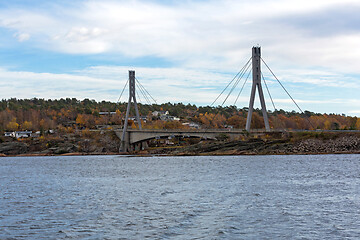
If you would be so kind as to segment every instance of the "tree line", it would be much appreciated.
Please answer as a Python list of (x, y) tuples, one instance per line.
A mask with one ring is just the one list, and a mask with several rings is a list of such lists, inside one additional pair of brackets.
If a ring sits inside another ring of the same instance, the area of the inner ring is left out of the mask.
[[(55, 129), (63, 131), (73, 131), (77, 128), (95, 129), (99, 125), (122, 125), (126, 110), (127, 103), (124, 102), (118, 103), (106, 101), (97, 101), (88, 99), (80, 100), (75, 98), (71, 98), (48, 100), (36, 98), (30, 99), (19, 99), (13, 98), (8, 100), (4, 99), (0, 101), (0, 131), (33, 130), (33, 131)], [(140, 114), (147, 117), (147, 121), (143, 123), (144, 128), (160, 129), (173, 128), (188, 128), (188, 125), (184, 125), (185, 122), (193, 122), (204, 128), (224, 128), (229, 127), (241, 129), (245, 128), (247, 113), (248, 108), (239, 108), (235, 106), (197, 106), (193, 104), (173, 103), (169, 103), (159, 104), (138, 104), (139, 108)], [(281, 110), (269, 111), (269, 120), (271, 128), (276, 129), (304, 129), (313, 130), (317, 129), (332, 130), (360, 130), (360, 119), (342, 114), (323, 114), (306, 111), (302, 113)], [(152, 115), (152, 111), (169, 111), (170, 115), (179, 117), (182, 121), (162, 121)], [(257, 129), (264, 128), (263, 118), (260, 109), (254, 109), (251, 127)], [(130, 123), (134, 129), (137, 125), (132, 121)], [(105, 112), (109, 114), (99, 114)], [(133, 111), (130, 116), (134, 115)]]

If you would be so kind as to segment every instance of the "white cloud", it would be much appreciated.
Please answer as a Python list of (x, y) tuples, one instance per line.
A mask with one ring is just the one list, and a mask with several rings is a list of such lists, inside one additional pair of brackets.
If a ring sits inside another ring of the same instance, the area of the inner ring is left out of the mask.
[(30, 39), (30, 35), (26, 33), (18, 33), (20, 34), (15, 34), (14, 37), (17, 38), (17, 39), (19, 42), (23, 42), (28, 40)]
[(355, 114), (360, 115), (360, 110), (352, 110), (348, 112), (351, 114)]
[(359, 73), (359, 69), (353, 66), (360, 65), (358, 45), (360, 38), (360, 33), (342, 34), (326, 37), (305, 35), (302, 26), (287, 24), (286, 17), (293, 15), (306, 13), (314, 16), (329, 8), (335, 9), (339, 6), (359, 5), (356, 0), (287, 1), (283, 0), (273, 1), (264, 0), (255, 2), (251, 1), (186, 1), (169, 5), (163, 5), (159, 3), (142, 1), (108, 1), (80, 1), (70, 8), (63, 6), (52, 7), (48, 10), (4, 9), (0, 11), (0, 25), (18, 32), (25, 32), (38, 42), (37, 46), (48, 50), (76, 54), (111, 53), (119, 53), (129, 57), (156, 56), (178, 63), (186, 67), (198, 67), (214, 69), (235, 70), (250, 54), (250, 47), (258, 43), (263, 46), (266, 57), (279, 63), (284, 62), (293, 62), (294, 66), (300, 65), (304, 67), (315, 66), (329, 67), (338, 70)]
[[(70, 74), (39, 73), (29, 72), (17, 72), (4, 69), (0, 69), (0, 87), (3, 98), (31, 98), (35, 97), (44, 98), (58, 98), (71, 97), (95, 99), (100, 101), (105, 100), (116, 101), (128, 78), (128, 71), (129, 67), (94, 67), (86, 69)], [(218, 74), (194, 70), (174, 69), (169, 69), (137, 68), (138, 73), (137, 78), (142, 84), (158, 102), (187, 102), (204, 104), (208, 104), (218, 93), (217, 89), (210, 92), (206, 89), (200, 88), (205, 84), (211, 85), (216, 87), (220, 84), (227, 82), (227, 76), (223, 74)], [(120, 101), (124, 101), (128, 98), (124, 96)], [(140, 95), (145, 104), (144, 98)]]
[[(289, 0), (233, 1), (183, 1), (170, 4), (142, 1), (89, 0), (76, 2), (70, 5), (48, 5), (47, 9), (6, 8), (0, 10), (0, 26), (12, 31), (14, 38), (21, 42), (29, 40), (34, 47), (55, 52), (75, 54), (110, 54), (115, 57), (132, 59), (138, 57), (155, 56), (173, 64), (173, 68), (135, 68), (140, 81), (159, 102), (188, 102), (208, 105), (231, 79), (236, 71), (249, 59), (252, 46), (260, 43), (263, 57), (280, 79), (288, 86), (296, 85), (296, 96), (299, 102), (305, 105), (304, 109), (326, 105), (322, 102), (341, 105), (340, 103), (330, 101), (335, 89), (352, 90), (355, 96), (360, 86), (357, 77), (360, 73), (360, 49), (357, 45), (360, 41), (360, 29), (341, 11), (342, 24), (353, 24), (350, 32), (326, 28), (322, 34), (314, 34), (322, 25), (302, 24), (309, 16), (313, 17), (322, 14), (325, 20), (329, 13), (336, 15), (336, 9), (360, 8), (358, 0)], [(35, 97), (56, 98), (69, 96), (70, 97), (116, 100), (127, 78), (128, 67), (114, 67), (98, 66), (81, 70), (72, 74), (63, 74), (20, 72), (12, 72), (5, 69), (0, 70), (0, 86), (4, 98), (16, 96), (22, 98)], [(243, 106), (247, 106), (247, 97), (241, 96), (239, 100)], [(328, 94), (318, 88), (333, 88), (332, 92)], [(339, 99), (345, 103), (349, 97), (344, 93)], [(290, 104), (288, 100), (281, 100), (278, 96), (279, 104)], [(358, 109), (356, 102), (349, 101), (352, 108)], [(18, 88), (27, 90), (19, 95)], [(269, 80), (269, 88), (276, 82)], [(235, 101), (234, 95), (228, 102)]]
[[(277, 71), (276, 70), (276, 74), (279, 80), (284, 83), (296, 83), (294, 84), (302, 83), (309, 84), (323, 88), (328, 87), (340, 88), (345, 89), (347, 88), (352, 89), (360, 89), (360, 84), (357, 77), (353, 77), (349, 76), (345, 73), (337, 72), (330, 69), (324, 70), (319, 70), (299, 68), (291, 68), (283, 70)], [(267, 68), (263, 67), (262, 71), (268, 84), (277, 84), (276, 80)]]
[(84, 98), (93, 98), (98, 99), (105, 95), (104, 90), (110, 90), (103, 87), (105, 85), (111, 86), (117, 82), (110, 79), (98, 79), (85, 76), (66, 74), (39, 73), (29, 72), (19, 72), (9, 71), (5, 69), (0, 69), (0, 87), (3, 98), (34, 98), (32, 97), (45, 98), (75, 97)]
[[(80, 27), (82, 28), (73, 28), (66, 34), (64, 38), (71, 42), (73, 41), (76, 42), (82, 42), (86, 41), (90, 39), (94, 39), (107, 31), (96, 27), (92, 28)], [(55, 39), (59, 39), (60, 37), (61, 36), (56, 36)]]
[[(232, 76), (222, 73), (216, 73), (201, 69), (167, 68), (158, 68), (136, 67), (136, 77), (140, 82), (158, 102), (194, 102), (207, 105), (219, 94), (219, 89), (226, 85)], [(118, 67), (98, 66), (82, 70), (76, 73), (85, 76), (92, 76), (98, 78), (112, 79), (117, 78), (119, 82), (116, 87), (121, 90), (128, 78), (128, 71), (131, 67)], [(125, 101), (128, 97), (123, 97), (121, 101)], [(203, 87), (205, 86), (210, 86), (212, 90)]]

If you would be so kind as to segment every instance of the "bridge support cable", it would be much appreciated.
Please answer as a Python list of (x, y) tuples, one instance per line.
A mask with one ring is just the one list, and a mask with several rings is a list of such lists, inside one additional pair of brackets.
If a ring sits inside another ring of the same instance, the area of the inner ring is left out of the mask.
[(219, 98), (226, 90), (239, 75), (241, 72), (242, 74), (242, 72), (250, 62), (252, 58), (250, 56), (250, 58), (242, 68), (233, 78), (223, 90), (218, 96), (210, 105), (210, 107), (214, 105), (215, 103)]
[[(299, 106), (294, 99), (286, 89), (280, 81), (276, 76), (274, 73), (263, 59), (261, 57), (261, 60), (265, 65), (267, 68), (271, 73), (280, 85), (290, 98), (296, 106), (300, 111), (301, 113), (305, 115), (303, 111)], [(308, 118), (306, 118), (312, 127), (315, 129), (314, 125), (311, 122)]]
[(136, 85), (138, 88), (140, 92), (148, 104), (150, 101), (146, 94), (142, 88), (139, 83), (140, 82), (136, 80)]
[[(144, 98), (147, 103), (150, 104), (151, 104), (151, 102), (144, 91), (143, 90), (138, 83), (137, 81), (136, 84), (138, 88), (140, 91), (140, 92)], [(138, 95), (138, 92), (137, 93)]]
[[(232, 92), (238, 84), (241, 79), (246, 73), (250, 67), (251, 65), (252, 56), (246, 63), (241, 69), (233, 78), (229, 83), (218, 96), (212, 103), (210, 106), (211, 108), (214, 104), (226, 90), (234, 81), (236, 78), (236, 80), (229, 93), (221, 105), (221, 107), (222, 107)], [(206, 127), (204, 133), (201, 135), (200, 140), (201, 141), (206, 133), (208, 129), (208, 127)], [(217, 114), (214, 116), (215, 117)], [(212, 118), (211, 121), (213, 120)]]
[(251, 73), (251, 68), (245, 80), (239, 93), (237, 96), (236, 101), (235, 99), (234, 105), (236, 105), (236, 103), (243, 90), (246, 83)]
[[(142, 101), (138, 92), (137, 91), (135, 92), (138, 100), (138, 103), (141, 103)], [(137, 85), (137, 87), (138, 87), (138, 86)]]
[(140, 82), (136, 77), (135, 79), (136, 81), (139, 85), (142, 90), (143, 88), (144, 93), (145, 91), (155, 103), (156, 104), (158, 103), (156, 101), (152, 96)]
[(273, 72), (262, 58), (261, 59), (262, 61), (274, 77), (281, 86), (283, 89), (287, 94), (290, 98), (300, 111), (302, 114), (303, 112), (302, 110), (290, 94), (283, 85)]
[(274, 108), (274, 111), (276, 111), (276, 109), (273, 99), (271, 95), (268, 87), (263, 74), (261, 71), (262, 78), (266, 88), (271, 101)]
[(250, 69), (248, 74), (245, 80), (239, 93), (237, 96), (236, 101), (235, 99), (234, 106), (235, 106), (238, 100), (238, 99), (242, 92), (246, 83), (247, 83), (247, 81), (251, 73), (251, 69)]
[(117, 103), (119, 103), (120, 100), (122, 96), (129, 81), (128, 79), (118, 99)]
[(221, 106), (223, 106), (230, 95), (234, 89), (238, 84), (244, 74), (251, 65), (250, 61), (247, 62), (240, 71), (230, 83), (222, 92), (218, 97), (219, 98), (231, 84), (235, 79), (235, 81), (233, 85), (228, 94), (222, 103)]
[(223, 106), (224, 105), (228, 98), (239, 83), (242, 78), (246, 73), (251, 66), (251, 64), (248, 64), (248, 65), (245, 70), (241, 73), (235, 82), (233, 86), (227, 96), (224, 100), (221, 106)]

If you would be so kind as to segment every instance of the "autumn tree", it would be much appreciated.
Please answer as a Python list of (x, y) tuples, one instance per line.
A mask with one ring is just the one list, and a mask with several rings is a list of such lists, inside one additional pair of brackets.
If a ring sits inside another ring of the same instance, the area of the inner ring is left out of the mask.
[(28, 121), (25, 121), (21, 124), (21, 128), (24, 130), (28, 130), (32, 129), (32, 122)]
[(264, 121), (262, 116), (260, 116), (257, 112), (253, 112), (251, 122), (251, 127), (254, 129), (261, 129), (265, 127)]
[(20, 125), (16, 122), (16, 118), (13, 118), (6, 126), (7, 129), (13, 131), (14, 131), (18, 130), (19, 126)]
[(166, 121), (164, 125), (165, 129), (181, 129), (185, 128), (184, 125), (183, 125), (178, 121)]
[(200, 123), (208, 127), (210, 127), (210, 121), (208, 117), (210, 115), (207, 113), (204, 114), (200, 113), (197, 119)]
[(212, 124), (212, 127), (217, 128), (223, 128), (224, 126), (224, 122), (225, 124), (226, 118), (225, 119), (224, 115), (217, 113), (219, 114), (217, 114), (214, 116), (213, 117), (211, 120)]
[(360, 118), (358, 118), (356, 122), (355, 127), (357, 130), (360, 130)]
[[(121, 125), (124, 117), (123, 114), (126, 110), (126, 103), (117, 103), (105, 101), (97, 102), (95, 100), (85, 99), (81, 101), (74, 98), (70, 98), (53, 100), (48, 100), (35, 98), (31, 99), (17, 99), (13, 98), (0, 100), (0, 130), (16, 130), (21, 129), (44, 130), (57, 128), (67, 132), (63, 129), (71, 128), (75, 122), (81, 126), (94, 129), (96, 125), (112, 124)], [(236, 128), (244, 128), (246, 120), (248, 109), (244, 108), (240, 109), (235, 106), (202, 106), (198, 107), (190, 104), (174, 103), (150, 104), (139, 104), (139, 109), (142, 115), (148, 115), (148, 122), (143, 124), (144, 128), (151, 128), (162, 129), (166, 128), (183, 127), (182, 123), (172, 123), (151, 119), (153, 111), (165, 110), (170, 112), (172, 116), (181, 117), (182, 121), (189, 122), (191, 121), (199, 123), (205, 128), (223, 128), (225, 124), (234, 126)], [(343, 114), (320, 114), (307, 111), (301, 113), (285, 111), (280, 109), (273, 112), (269, 117), (270, 126), (275, 129), (360, 129), (360, 122), (359, 118), (347, 116)], [(264, 125), (260, 110), (254, 110), (254, 113), (251, 128), (264, 128)], [(115, 114), (104, 115), (100, 115), (99, 112), (116, 112)]]
[(81, 126), (85, 126), (86, 122), (85, 119), (85, 115), (81, 114), (78, 114), (76, 119), (76, 123)]
[(241, 129), (245, 128), (246, 119), (245, 118), (238, 115), (236, 115), (229, 117), (226, 121), (226, 122), (228, 125), (232, 125), (235, 128)]

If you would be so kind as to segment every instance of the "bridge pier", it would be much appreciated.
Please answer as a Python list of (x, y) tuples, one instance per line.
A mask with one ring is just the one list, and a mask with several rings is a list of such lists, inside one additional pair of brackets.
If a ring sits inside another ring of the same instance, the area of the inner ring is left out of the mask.
[(133, 145), (133, 151), (140, 151), (145, 149), (144, 144), (144, 142), (139, 142), (131, 145)]
[(148, 148), (148, 144), (147, 141), (142, 141), (144, 142), (139, 142), (131, 144), (129, 144), (128, 151), (128, 152), (139, 151), (144, 150)]
[(120, 154), (122, 152), (128, 152), (129, 146), (128, 142), (124, 141), (121, 141), (121, 145), (119, 150)]
[(129, 145), (130, 141), (130, 137), (128, 132), (127, 131), (125, 132), (127, 133), (120, 135), (117, 131), (115, 132), (117, 136), (121, 139), (121, 145), (119, 151), (120, 152), (127, 152), (129, 151), (130, 143)]
[(119, 151), (120, 152), (130, 152), (144, 150), (148, 148), (148, 143), (147, 141), (143, 141), (134, 143), (131, 143), (130, 139), (130, 135), (128, 131), (126, 133), (124, 139), (122, 139), (122, 135), (120, 135), (120, 132), (116, 131), (115, 130), (116, 135), (121, 139), (121, 145)]

